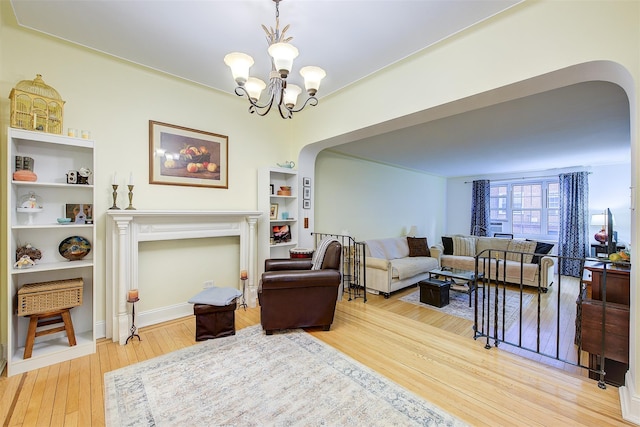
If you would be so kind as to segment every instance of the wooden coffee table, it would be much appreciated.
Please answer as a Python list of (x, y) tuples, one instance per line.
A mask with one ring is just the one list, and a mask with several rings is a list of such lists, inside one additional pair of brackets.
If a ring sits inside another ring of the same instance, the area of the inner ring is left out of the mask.
[[(472, 294), (477, 288), (477, 280), (482, 278), (484, 274), (480, 273), (476, 276), (474, 271), (446, 268), (440, 268), (429, 271), (429, 280), (442, 280), (449, 284), (450, 290), (466, 293), (469, 295), (469, 307), (471, 307), (472, 298)], [(455, 279), (463, 280), (463, 283), (456, 283)]]

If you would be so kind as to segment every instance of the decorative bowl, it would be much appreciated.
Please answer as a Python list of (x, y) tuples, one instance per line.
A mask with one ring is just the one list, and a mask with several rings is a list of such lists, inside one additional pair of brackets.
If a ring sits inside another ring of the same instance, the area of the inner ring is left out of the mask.
[(284, 191), (289, 191), (291, 190), (291, 186), (280, 186), (280, 189)]
[(90, 242), (86, 239), (80, 236), (72, 236), (63, 240), (60, 244), (58, 249), (61, 256), (71, 261), (83, 259), (91, 250), (91, 246)]
[(69, 224), (71, 221), (71, 219), (69, 218), (57, 218), (57, 222), (60, 224)]

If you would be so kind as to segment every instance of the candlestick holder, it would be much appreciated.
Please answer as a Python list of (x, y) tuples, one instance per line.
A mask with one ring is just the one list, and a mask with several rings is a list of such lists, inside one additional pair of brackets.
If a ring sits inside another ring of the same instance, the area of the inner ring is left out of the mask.
[(113, 191), (112, 195), (113, 199), (113, 205), (108, 209), (115, 210), (120, 210), (120, 209), (117, 205), (117, 193), (118, 185), (116, 184), (112, 184)]
[(135, 324), (135, 303), (140, 299), (138, 297), (131, 299), (127, 298), (127, 302), (132, 304), (132, 323), (130, 329), (130, 334), (129, 336), (126, 340), (125, 345), (128, 344), (129, 340), (133, 339), (133, 337), (137, 337), (141, 342), (141, 338), (137, 333), (137, 327)]
[(239, 306), (244, 308), (245, 312), (247, 308), (247, 305), (245, 297), (246, 283), (247, 279), (246, 277), (244, 278), (241, 277), (242, 285), (242, 301), (239, 305)]
[(128, 192), (129, 202), (129, 206), (124, 210), (136, 210), (136, 208), (132, 206), (133, 195), (133, 191), (134, 185), (128, 185), (129, 193)]

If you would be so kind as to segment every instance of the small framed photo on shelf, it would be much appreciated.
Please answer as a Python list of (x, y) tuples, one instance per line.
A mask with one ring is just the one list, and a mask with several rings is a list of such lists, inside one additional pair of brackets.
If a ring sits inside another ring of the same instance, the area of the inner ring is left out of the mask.
[(309, 187), (303, 187), (303, 200), (310, 200), (311, 198), (311, 188)]
[(304, 177), (303, 180), (303, 186), (306, 187), (310, 187), (311, 185), (311, 178), (307, 177)]
[(278, 204), (276, 203), (272, 203), (270, 206), (270, 220), (277, 220), (278, 216)]
[(289, 242), (291, 239), (291, 234), (290, 229), (288, 225), (277, 225), (272, 227), (272, 236), (275, 243)]
[(274, 195), (274, 184), (270, 184), (270, 195)]
[(89, 224), (93, 223), (93, 214), (92, 210), (93, 208), (92, 204), (65, 204), (65, 217), (70, 219), (72, 223), (79, 224)]
[(309, 200), (303, 200), (303, 208), (306, 209), (311, 209), (311, 201)]

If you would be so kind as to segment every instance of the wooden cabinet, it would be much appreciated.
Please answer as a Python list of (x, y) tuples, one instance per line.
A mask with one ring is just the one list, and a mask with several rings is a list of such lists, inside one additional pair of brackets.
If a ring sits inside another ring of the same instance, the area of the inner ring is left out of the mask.
[[(630, 272), (628, 268), (619, 267), (609, 264), (605, 266), (601, 263), (584, 266), (591, 274), (591, 294), (590, 299), (586, 293), (580, 301), (581, 331), (581, 348), (589, 353), (589, 365), (591, 369), (599, 369), (603, 350), (603, 330), (604, 332), (604, 352), (605, 362), (604, 369), (606, 373), (605, 381), (610, 384), (618, 386), (624, 385), (624, 376), (628, 370), (629, 356), (629, 343), (630, 317), (629, 313), (630, 291)], [(599, 379), (599, 374), (590, 372), (590, 378)]]
[[(288, 258), (290, 249), (298, 246), (298, 226), (299, 222), (298, 213), (298, 171), (285, 168), (263, 168), (258, 171), (258, 209), (264, 213), (260, 218), (258, 228), (258, 271), (260, 275), (264, 270), (264, 260), (271, 258)], [(290, 234), (288, 238), (280, 239), (278, 235), (274, 235), (274, 228), (280, 230), (283, 226), (287, 226)], [(290, 194), (278, 194), (282, 187), (290, 187)], [(274, 212), (271, 208), (276, 207)]]
[[(94, 189), (91, 178), (88, 184), (67, 184), (68, 171), (77, 171), (83, 168), (94, 170), (94, 141), (46, 133), (9, 128), (7, 133), (5, 202), (6, 208), (6, 220), (3, 226), (6, 232), (3, 252), (4, 260), (2, 287), (4, 306), (2, 310), (4, 332), (8, 376), (39, 368), (95, 352), (95, 330), (94, 267), (96, 234), (94, 223), (73, 223), (62, 225), (56, 219), (67, 217), (66, 205), (89, 205), (91, 210), (94, 205)], [(29, 318), (17, 315), (17, 294), (19, 289), (26, 284), (77, 278), (83, 278), (83, 304), (70, 310), (77, 344), (70, 347), (65, 332), (55, 333), (37, 338), (30, 358), (23, 359)], [(79, 236), (89, 241), (92, 247), (88, 255), (80, 260), (69, 261), (60, 254), (59, 247), (62, 242), (72, 236)], [(22, 269), (14, 268), (17, 248), (28, 243), (40, 250), (43, 256), (33, 267)], [(37, 180), (33, 182), (13, 180), (16, 155), (33, 159)], [(42, 200), (42, 209), (29, 213), (17, 208), (21, 198), (33, 192)]]

